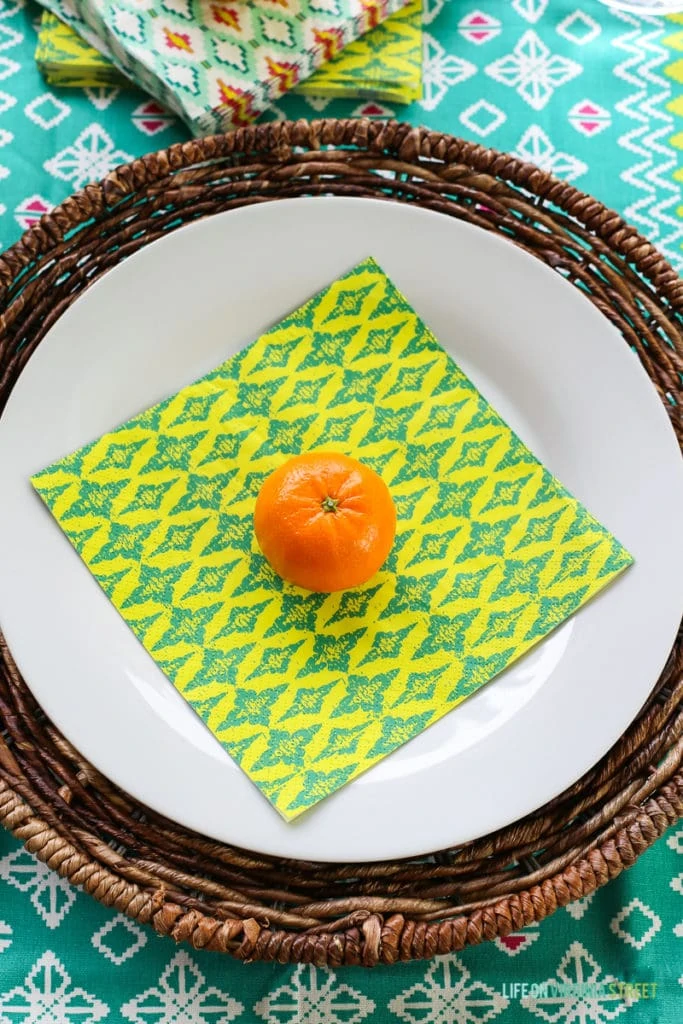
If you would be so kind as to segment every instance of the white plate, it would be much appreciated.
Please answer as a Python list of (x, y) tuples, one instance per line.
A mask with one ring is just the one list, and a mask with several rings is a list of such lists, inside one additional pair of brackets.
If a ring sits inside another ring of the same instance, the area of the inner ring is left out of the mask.
[[(529, 812), (568, 786), (606, 752), (644, 703), (664, 664), (683, 611), (683, 462), (665, 412), (638, 361), (618, 333), (575, 288), (505, 240), (441, 215), (379, 201), (323, 198), (286, 201), (229, 212), (178, 231), (126, 260), (73, 305), (54, 326), (24, 370), (0, 422), (0, 623), (21, 671), (44, 708), (75, 746), (101, 771), (144, 803), (182, 824), (223, 841), (278, 855), (342, 861), (406, 856), (472, 839)], [(293, 824), (286, 824), (217, 743), (135, 639), (30, 487), (28, 476), (209, 371), (330, 281), (368, 255), (374, 255), (463, 368), (541, 460), (634, 553), (636, 565), (531, 653), (445, 718)]]

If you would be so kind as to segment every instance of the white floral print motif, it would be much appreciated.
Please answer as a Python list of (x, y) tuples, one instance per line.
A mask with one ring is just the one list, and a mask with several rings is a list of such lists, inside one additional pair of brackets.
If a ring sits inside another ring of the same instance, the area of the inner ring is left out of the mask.
[(439, 104), (450, 88), (466, 80), (476, 73), (477, 67), (473, 64), (455, 55), (447, 53), (444, 47), (434, 38), (427, 33), (423, 33), (423, 87), (424, 97), (421, 102), (421, 106), (428, 111), (434, 110)]
[(564, 1024), (607, 1024), (629, 1008), (636, 1001), (632, 995), (623, 996), (618, 989), (611, 991), (610, 983), (618, 980), (610, 975), (603, 975), (600, 966), (580, 942), (574, 941), (569, 947), (558, 966), (555, 976), (539, 987), (547, 989), (542, 994), (524, 997), (520, 1002), (536, 1016), (552, 1024), (560, 1021)]
[(99, 124), (93, 123), (82, 131), (71, 146), (66, 147), (54, 157), (44, 162), (44, 169), (53, 177), (69, 182), (76, 188), (80, 188), (89, 183), (105, 176), (116, 166), (132, 159), (127, 153), (116, 149), (113, 140)]
[(77, 890), (66, 881), (21, 847), (0, 860), (0, 878), (22, 892), (29, 893), (31, 903), (49, 929), (57, 929), (77, 899)]
[(485, 68), (485, 73), (501, 84), (514, 88), (523, 99), (536, 111), (544, 108), (556, 89), (582, 73), (583, 67), (574, 61), (551, 52), (534, 30), (527, 30), (519, 40), (510, 54), (495, 61)]
[(72, 987), (72, 979), (61, 962), (52, 951), (47, 950), (35, 963), (23, 983), (4, 994), (0, 994), (0, 1024), (96, 1024), (109, 1014), (109, 1006), (80, 987)]
[(288, 984), (282, 986), (255, 1004), (254, 1012), (268, 1024), (358, 1024), (375, 1010), (374, 1002), (347, 984), (337, 984), (335, 972), (328, 970), (319, 970), (314, 966), (299, 965), (294, 971)]
[(187, 952), (179, 951), (173, 957), (156, 984), (123, 1005), (121, 1011), (124, 1018), (134, 1024), (228, 1024), (241, 1014), (244, 1006), (227, 993), (206, 984), (206, 979)]
[(389, 1011), (407, 1024), (485, 1024), (500, 1014), (509, 1004), (507, 997), (480, 981), (472, 980), (470, 972), (455, 954), (436, 959), (426, 972), (424, 980), (415, 984), (390, 1001)]

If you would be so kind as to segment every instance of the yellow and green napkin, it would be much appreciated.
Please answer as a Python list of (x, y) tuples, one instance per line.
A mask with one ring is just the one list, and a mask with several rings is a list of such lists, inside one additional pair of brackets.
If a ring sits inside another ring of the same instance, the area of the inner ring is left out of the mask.
[[(301, 94), (345, 98), (372, 98), (382, 102), (409, 103), (421, 97), (422, 53), (421, 0), (414, 1), (347, 46), (293, 90)], [(87, 36), (92, 34), (86, 24), (79, 21), (73, 10), (69, 9), (71, 23), (67, 24), (50, 11), (44, 11), (41, 18), (35, 57), (37, 65), (48, 85), (89, 88), (133, 85), (107, 57), (89, 44), (78, 32), (77, 27)]]
[[(34, 486), (89, 569), (149, 653), (225, 748), (285, 818), (294, 818), (427, 728), (506, 668), (615, 578), (633, 560), (620, 544), (542, 466), (461, 371), (374, 261), (368, 259), (204, 378), (34, 476)], [(275, 576), (258, 549), (251, 526), (255, 499), (263, 479), (289, 456), (318, 448), (354, 454), (381, 474), (391, 490), (399, 514), (396, 541), (386, 566), (363, 588), (327, 596), (300, 591)]]

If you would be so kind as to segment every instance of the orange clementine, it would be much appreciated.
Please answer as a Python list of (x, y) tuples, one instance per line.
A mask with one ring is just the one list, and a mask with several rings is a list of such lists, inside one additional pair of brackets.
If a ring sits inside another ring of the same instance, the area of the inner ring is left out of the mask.
[(265, 480), (257, 497), (254, 518), (255, 533), (262, 552), (275, 571), (284, 579), (300, 587), (317, 592), (331, 592), (360, 586), (373, 576), (387, 558), (394, 539), (396, 524), (395, 508), (386, 484), (371, 468), (348, 456), (326, 452), (317, 452), (293, 457), (277, 469)]

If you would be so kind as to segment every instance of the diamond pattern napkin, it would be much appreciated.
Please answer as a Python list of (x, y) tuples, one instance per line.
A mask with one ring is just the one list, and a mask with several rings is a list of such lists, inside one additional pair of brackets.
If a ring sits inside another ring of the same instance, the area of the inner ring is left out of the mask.
[(107, 55), (123, 74), (184, 120), (196, 135), (225, 131), (251, 123), (283, 94), (297, 87), (325, 62), (340, 54), (344, 47), (407, 5), (407, 0), (244, 0), (233, 4), (224, 0), (41, 0), (42, 5), (77, 30), (85, 40)]
[[(150, 654), (222, 744), (284, 817), (295, 817), (428, 727), (496, 676), (584, 604), (632, 562), (628, 552), (542, 466), (459, 369), (374, 261), (368, 259), (204, 378), (33, 477), (34, 486), (93, 575)], [(281, 581), (267, 565), (253, 537), (253, 505), (263, 479), (289, 455), (318, 448), (341, 451), (364, 460), (385, 478), (397, 506), (398, 526), (394, 548), (384, 568), (362, 588), (330, 595), (306, 593)]]

